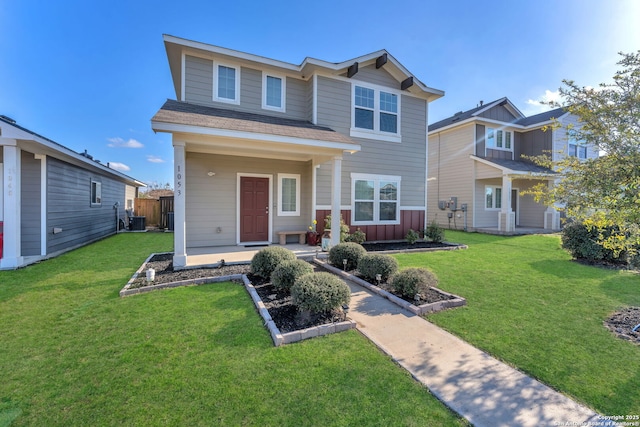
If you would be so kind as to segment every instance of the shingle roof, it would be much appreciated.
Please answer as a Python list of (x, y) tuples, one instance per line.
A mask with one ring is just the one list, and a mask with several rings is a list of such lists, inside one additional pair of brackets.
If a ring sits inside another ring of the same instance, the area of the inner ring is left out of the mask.
[(332, 142), (356, 144), (352, 139), (327, 127), (315, 125), (307, 121), (289, 119), (240, 111), (205, 106), (168, 99), (152, 119), (153, 122), (160, 122), (192, 126), (204, 127), (253, 133), (277, 135), (298, 138)]
[(493, 163), (501, 167), (509, 169), (514, 171), (521, 172), (527, 172), (537, 174), (543, 174), (547, 175), (552, 174), (557, 174), (552, 170), (535, 164), (530, 162), (512, 160), (508, 159), (487, 158), (481, 156), (477, 156), (485, 161)]
[(488, 105), (496, 102), (497, 100), (491, 102), (466, 111), (462, 111), (455, 114), (454, 115), (439, 121), (428, 126), (428, 131), (431, 131), (448, 126), (455, 123), (463, 121), (473, 116), (473, 114), (480, 110), (484, 108)]
[(522, 118), (514, 123), (521, 125), (526, 126), (538, 123), (546, 122), (554, 118), (558, 118), (567, 112), (564, 108), (560, 107), (552, 110), (531, 116)]

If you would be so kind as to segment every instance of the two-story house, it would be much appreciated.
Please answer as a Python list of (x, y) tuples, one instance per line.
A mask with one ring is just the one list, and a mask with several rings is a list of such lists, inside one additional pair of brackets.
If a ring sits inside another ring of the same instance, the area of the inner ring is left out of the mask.
[[(572, 140), (567, 136), (566, 124), (578, 125), (576, 118), (560, 108), (526, 118), (506, 97), (487, 104), (481, 103), (475, 108), (457, 113), (429, 126), (428, 197), (428, 221), (436, 220), (442, 226), (461, 229), (513, 234), (537, 229), (560, 230), (560, 213), (555, 209), (535, 201), (532, 195), (520, 194), (542, 180), (552, 186), (559, 176), (551, 170), (536, 165), (527, 157), (550, 154), (555, 162), (560, 156), (576, 156), (583, 159), (597, 157), (598, 153), (593, 148)], [(553, 127), (554, 119), (562, 126)]]
[[(331, 214), (332, 230), (339, 229), (340, 215), (354, 231), (357, 227), (367, 234), (367, 240), (402, 239), (409, 228), (423, 229), (426, 218), (426, 180), (428, 103), (445, 94), (424, 84), (384, 50), (339, 63), (307, 58), (298, 65), (166, 35), (164, 41), (177, 100), (168, 100), (151, 120), (154, 131), (171, 133), (174, 150), (175, 224), (174, 266), (186, 266), (191, 248), (233, 245), (251, 246), (278, 242), (277, 232), (307, 229), (315, 218), (322, 232), (325, 215)], [(339, 233), (332, 233), (332, 244), (338, 243)]]

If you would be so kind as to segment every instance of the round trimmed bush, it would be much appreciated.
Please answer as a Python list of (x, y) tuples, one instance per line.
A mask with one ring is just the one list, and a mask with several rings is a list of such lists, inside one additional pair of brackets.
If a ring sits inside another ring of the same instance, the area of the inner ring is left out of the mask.
[(313, 273), (313, 267), (306, 261), (296, 259), (293, 261), (285, 261), (278, 265), (272, 273), (271, 276), (271, 281), (274, 287), (289, 291), (297, 278), (309, 273)]
[(393, 277), (391, 285), (395, 292), (407, 298), (412, 298), (417, 294), (425, 292), (431, 287), (437, 286), (437, 277), (431, 272), (424, 268), (409, 268), (401, 271)]
[(278, 246), (271, 246), (257, 252), (252, 259), (250, 267), (252, 273), (266, 279), (269, 279), (272, 273), (278, 265), (285, 261), (291, 261), (296, 260), (295, 254), (291, 251), (285, 248)]
[(303, 311), (307, 310), (314, 313), (320, 313), (332, 310), (338, 308), (344, 304), (348, 304), (350, 300), (350, 289), (346, 283), (335, 275), (325, 272), (305, 274), (297, 279), (291, 289), (292, 302), (299, 310)]
[(328, 260), (331, 265), (343, 269), (344, 267), (343, 259), (347, 260), (346, 270), (354, 270), (357, 266), (360, 258), (367, 253), (363, 246), (357, 243), (351, 242), (343, 242), (331, 248), (328, 255)]
[(391, 276), (397, 272), (398, 268), (398, 263), (396, 259), (389, 255), (385, 254), (373, 254), (367, 253), (360, 258), (357, 265), (358, 272), (368, 281), (375, 284), (377, 275), (380, 274), (382, 282), (386, 282)]

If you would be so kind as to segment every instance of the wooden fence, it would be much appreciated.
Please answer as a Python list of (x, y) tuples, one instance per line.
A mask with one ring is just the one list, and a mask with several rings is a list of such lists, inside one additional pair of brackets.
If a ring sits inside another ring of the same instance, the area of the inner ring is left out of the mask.
[(163, 229), (169, 228), (169, 217), (168, 213), (174, 211), (174, 196), (161, 196), (160, 200), (154, 199), (146, 199), (136, 198), (134, 204), (134, 212), (135, 216), (144, 216), (146, 226), (157, 227)]

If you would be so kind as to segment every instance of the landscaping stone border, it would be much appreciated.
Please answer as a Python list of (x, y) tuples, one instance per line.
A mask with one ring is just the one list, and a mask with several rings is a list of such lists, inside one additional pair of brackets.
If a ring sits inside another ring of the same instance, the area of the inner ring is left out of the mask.
[(356, 328), (356, 322), (349, 319), (345, 321), (330, 324), (326, 324), (295, 331), (283, 333), (277, 328), (266, 307), (246, 275), (241, 274), (193, 279), (148, 286), (137, 288), (131, 288), (133, 281), (139, 277), (145, 270), (146, 265), (154, 255), (160, 255), (166, 253), (152, 253), (132, 276), (119, 294), (122, 297), (148, 292), (161, 289), (165, 289), (191, 285), (197, 285), (235, 280), (242, 280), (245, 288), (251, 297), (259, 313), (262, 317), (276, 347), (285, 344), (293, 343), (306, 339), (330, 334)]
[[(448, 245), (444, 247), (424, 248), (418, 248), (398, 249), (394, 250), (374, 251), (367, 251), (368, 253), (391, 254), (422, 252), (448, 251), (468, 249), (468, 245), (449, 242), (442, 242), (442, 245)], [(372, 242), (364, 242), (367, 243), (377, 243), (374, 241)]]
[(314, 258), (313, 262), (337, 275), (353, 282), (383, 297), (416, 315), (422, 315), (429, 313), (440, 311), (445, 309), (463, 306), (467, 304), (466, 299), (462, 297), (449, 293), (434, 287), (430, 288), (439, 293), (448, 297), (449, 299), (432, 303), (416, 306), (395, 295), (349, 273), (332, 266), (327, 263)]

